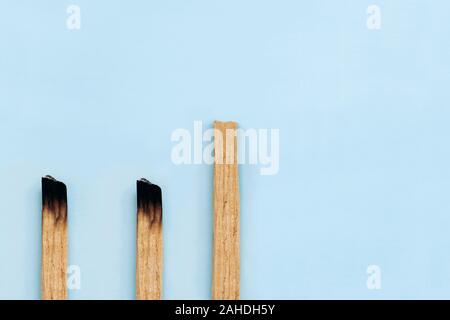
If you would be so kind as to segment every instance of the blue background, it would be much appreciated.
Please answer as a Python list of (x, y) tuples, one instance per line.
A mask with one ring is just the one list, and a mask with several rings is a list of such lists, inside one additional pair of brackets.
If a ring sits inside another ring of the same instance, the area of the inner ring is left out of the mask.
[[(135, 259), (135, 180), (143, 176), (162, 186), (164, 193), (164, 298), (210, 299), (211, 288), (212, 207), (211, 203), (212, 167), (207, 165), (175, 166), (171, 161), (171, 133), (178, 128), (193, 130), (193, 121), (201, 119), (208, 128), (214, 119), (238, 121), (242, 128), (280, 128), (280, 171), (274, 176), (260, 176), (258, 166), (241, 165), (241, 297), (247, 299), (362, 298), (450, 298), (450, 190), (449, 111), (450, 2), (442, 0), (350, 1), (239, 0), (101, 1), (0, 0), (0, 298), (39, 299), (41, 176), (50, 174), (68, 184), (69, 210), (70, 263), (82, 267), (82, 290), (70, 292), (70, 299), (134, 299)], [(71, 31), (66, 28), (66, 7), (72, 3), (81, 6), (81, 31)], [(368, 5), (379, 4), (382, 14), (382, 30), (372, 31), (366, 27)], [(373, 263), (382, 269), (382, 290), (368, 290), (366, 268)]]

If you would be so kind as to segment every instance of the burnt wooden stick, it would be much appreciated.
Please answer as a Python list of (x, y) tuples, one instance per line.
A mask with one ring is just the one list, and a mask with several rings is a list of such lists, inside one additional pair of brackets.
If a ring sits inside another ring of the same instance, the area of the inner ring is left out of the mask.
[(136, 266), (136, 299), (141, 300), (160, 300), (162, 296), (163, 248), (162, 219), (162, 197), (160, 187), (144, 179), (137, 181), (137, 243)]
[(212, 298), (215, 300), (238, 300), (240, 296), (240, 209), (237, 152), (237, 124), (234, 122), (220, 122), (216, 121), (214, 125), (215, 129), (215, 137), (214, 141), (215, 151), (214, 176), (214, 191), (213, 195), (214, 217), (213, 268), (212, 291)]
[(42, 177), (42, 254), (41, 277), (41, 298), (44, 300), (62, 300), (67, 299), (67, 289), (66, 280), (68, 247), (67, 224), (67, 192), (65, 184), (56, 180), (50, 176)]

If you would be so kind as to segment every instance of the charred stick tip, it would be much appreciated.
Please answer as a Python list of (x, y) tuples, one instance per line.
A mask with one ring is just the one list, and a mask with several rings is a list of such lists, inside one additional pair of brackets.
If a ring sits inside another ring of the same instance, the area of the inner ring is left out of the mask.
[(138, 208), (144, 209), (148, 208), (150, 204), (159, 205), (161, 206), (162, 202), (162, 195), (161, 188), (157, 185), (152, 183), (146, 179), (143, 178), (137, 181), (137, 198)]
[(42, 178), (42, 190), (43, 202), (45, 205), (46, 201), (44, 200), (53, 201), (61, 201), (66, 202), (67, 200), (67, 190), (66, 185), (62, 182), (58, 181), (51, 176), (48, 175)]
[(42, 205), (55, 215), (57, 220), (61, 218), (66, 219), (67, 217), (67, 189), (65, 184), (55, 179), (51, 176), (48, 175), (42, 178)]

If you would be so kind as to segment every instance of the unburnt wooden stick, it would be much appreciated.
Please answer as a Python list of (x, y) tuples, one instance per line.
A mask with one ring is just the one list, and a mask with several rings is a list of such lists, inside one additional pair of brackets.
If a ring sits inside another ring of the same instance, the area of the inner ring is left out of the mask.
[(137, 182), (137, 243), (136, 266), (136, 298), (139, 300), (160, 300), (162, 297), (162, 279), (163, 257), (162, 211), (162, 197), (160, 187), (144, 179), (142, 179)]
[(41, 278), (41, 297), (45, 300), (62, 300), (67, 299), (67, 288), (66, 283), (67, 261), (68, 244), (67, 231), (67, 192), (65, 184), (56, 180), (50, 176), (42, 177), (42, 255)]
[(234, 122), (220, 122), (216, 121), (214, 125), (215, 129), (215, 141), (214, 188), (213, 200), (214, 212), (213, 273), (212, 286), (212, 298), (216, 300), (237, 300), (240, 296), (240, 210), (237, 153), (237, 139), (236, 134), (237, 124)]

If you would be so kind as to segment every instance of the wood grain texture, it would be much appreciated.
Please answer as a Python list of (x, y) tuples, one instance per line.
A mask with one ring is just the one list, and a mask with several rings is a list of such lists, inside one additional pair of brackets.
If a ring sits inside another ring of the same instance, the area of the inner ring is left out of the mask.
[(137, 243), (136, 266), (136, 300), (160, 300), (162, 297), (163, 253), (162, 213), (161, 189), (156, 185), (152, 184), (144, 179), (137, 181), (137, 199), (138, 203), (137, 216)]
[(44, 300), (63, 300), (67, 299), (67, 287), (66, 280), (68, 247), (67, 226), (67, 193), (65, 185), (49, 176), (42, 178), (42, 254), (41, 277), (41, 298)]
[(213, 267), (212, 292), (212, 298), (215, 300), (238, 300), (240, 297), (240, 211), (239, 188), (237, 153), (237, 139), (236, 134), (237, 124), (234, 122), (220, 122), (216, 121), (214, 125), (215, 133), (214, 191), (213, 196), (214, 218)]

